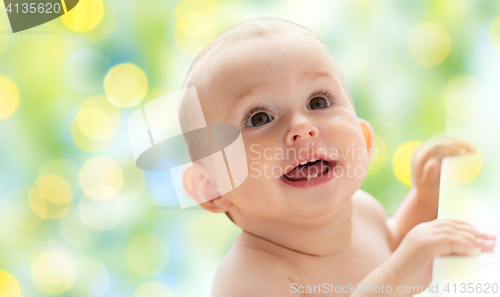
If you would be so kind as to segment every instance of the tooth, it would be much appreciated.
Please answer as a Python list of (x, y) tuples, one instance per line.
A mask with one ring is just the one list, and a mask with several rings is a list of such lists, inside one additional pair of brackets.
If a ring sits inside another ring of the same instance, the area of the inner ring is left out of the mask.
[(307, 175), (307, 179), (308, 181), (313, 177), (311, 175)]
[(316, 158), (312, 158), (309, 162), (315, 162), (316, 160)]
[(311, 175), (313, 179), (314, 178), (315, 178), (319, 175), (316, 173)]
[(307, 162), (309, 161), (305, 160), (301, 162), (300, 165), (304, 165), (308, 163)]

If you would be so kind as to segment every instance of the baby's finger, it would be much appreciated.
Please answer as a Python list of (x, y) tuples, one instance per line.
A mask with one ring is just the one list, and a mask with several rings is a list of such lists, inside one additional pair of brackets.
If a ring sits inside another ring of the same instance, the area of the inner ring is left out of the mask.
[(447, 156), (455, 156), (462, 155), (468, 153), (472, 153), (476, 151), (475, 148), (470, 147), (457, 144), (440, 144), (430, 148), (427, 152), (426, 151), (421, 159), (425, 162), (429, 159), (436, 156), (446, 157)]
[(496, 240), (494, 239), (486, 239), (478, 238), (477, 241), (477, 243), (480, 249), (484, 252), (489, 252), (493, 251), (496, 245)]
[(446, 236), (443, 236), (438, 244), (438, 248), (436, 251), (438, 256), (461, 255), (474, 256), (481, 254), (481, 249), (475, 244), (470, 242), (470, 241), (463, 237), (458, 235), (450, 235)]

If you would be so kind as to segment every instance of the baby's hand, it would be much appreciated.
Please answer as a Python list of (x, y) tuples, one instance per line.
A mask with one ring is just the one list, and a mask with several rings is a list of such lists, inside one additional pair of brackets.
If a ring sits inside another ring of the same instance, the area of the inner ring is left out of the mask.
[(473, 226), (463, 221), (442, 219), (419, 224), (409, 232), (385, 264), (387, 268), (397, 282), (403, 285), (418, 286), (422, 286), (425, 291), (432, 279), (432, 266), (434, 257), (455, 255), (460, 256), (477, 256), (483, 251), (492, 251), (495, 246), (496, 236), (487, 234), (480, 232)]
[(431, 138), (420, 146), (415, 152), (412, 157), (411, 174), (413, 187), (417, 190), (418, 196), (425, 204), (437, 207), (438, 201), (441, 166), (442, 157), (465, 155), (463, 154), (471, 153), (476, 151), (476, 147), (469, 143), (449, 136), (442, 133)]

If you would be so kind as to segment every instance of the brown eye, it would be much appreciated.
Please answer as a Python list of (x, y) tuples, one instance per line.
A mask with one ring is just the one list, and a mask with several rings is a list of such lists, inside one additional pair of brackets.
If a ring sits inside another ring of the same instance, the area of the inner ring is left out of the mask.
[(272, 116), (271, 116), (264, 112), (259, 112), (250, 117), (247, 123), (247, 126), (260, 126), (265, 124), (273, 120)]
[(317, 109), (323, 109), (329, 106), (330, 104), (331, 103), (327, 100), (321, 97), (316, 97), (311, 100), (310, 100), (308, 105), (307, 108), (312, 110)]

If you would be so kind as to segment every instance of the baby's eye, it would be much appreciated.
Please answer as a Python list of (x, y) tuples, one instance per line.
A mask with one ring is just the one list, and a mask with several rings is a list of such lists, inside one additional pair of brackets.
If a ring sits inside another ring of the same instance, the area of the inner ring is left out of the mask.
[(315, 97), (309, 101), (307, 108), (311, 110), (318, 109), (323, 109), (329, 106), (330, 106), (330, 102), (324, 98), (320, 97)]
[(247, 128), (249, 126), (260, 126), (272, 121), (273, 119), (274, 118), (270, 115), (264, 112), (259, 112), (249, 117), (249, 118), (246, 124)]

